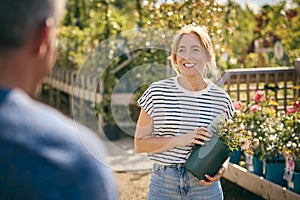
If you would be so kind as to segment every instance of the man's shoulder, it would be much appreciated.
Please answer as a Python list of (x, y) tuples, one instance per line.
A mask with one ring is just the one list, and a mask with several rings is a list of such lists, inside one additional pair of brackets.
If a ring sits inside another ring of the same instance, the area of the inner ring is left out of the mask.
[(32, 145), (37, 147), (50, 145), (54, 145), (66, 151), (76, 148), (84, 150), (85, 147), (82, 141), (92, 141), (99, 143), (100, 141), (96, 135), (88, 128), (67, 117), (55, 109), (42, 103), (35, 101), (22, 92), (16, 91), (12, 91), (2, 103), (0, 106), (1, 111), (0, 116), (0, 127), (3, 132), (0, 136), (0, 138), (5, 138), (11, 141), (18, 140), (19, 143), (25, 145)]
[[(30, 190), (34, 191), (37, 189), (44, 192), (49, 195), (49, 200), (53, 191), (57, 191), (64, 196), (69, 197), (77, 194), (86, 197), (93, 196), (94, 198), (114, 194), (106, 194), (111, 191), (115, 192), (114, 188), (111, 189), (105, 188), (105, 184), (110, 183), (113, 187), (114, 183), (109, 171), (105, 165), (105, 150), (102, 143), (95, 134), (85, 127), (69, 119), (54, 109), (33, 100), (21, 92), (13, 92), (0, 104), (0, 110), (7, 112), (3, 115), (0, 111), (0, 152), (1, 162), (9, 164), (0, 167), (3, 173), (7, 174), (8, 185), (15, 187), (18, 183), (30, 186)], [(45, 177), (46, 182), (39, 182), (34, 179), (36, 178), (40, 181), (40, 177)], [(10, 164), (19, 168), (11, 167)], [(67, 184), (72, 182), (72, 186)]]
[(45, 130), (49, 129), (49, 130), (53, 129), (54, 130), (59, 128), (66, 129), (71, 126), (71, 120), (65, 116), (55, 109), (51, 107), (32, 99), (26, 94), (21, 91), (17, 90), (12, 90), (2, 99), (2, 103), (0, 104), (0, 108), (2, 111), (0, 115), (0, 126), (8, 127), (14, 124), (14, 128), (21, 128), (25, 131), (30, 129), (41, 131), (41, 127)]

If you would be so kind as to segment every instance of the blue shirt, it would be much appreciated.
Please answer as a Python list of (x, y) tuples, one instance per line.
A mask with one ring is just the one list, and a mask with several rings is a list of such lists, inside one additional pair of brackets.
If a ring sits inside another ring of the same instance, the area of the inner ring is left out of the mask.
[(80, 125), (75, 123), (54, 109), (33, 100), (20, 90), (0, 90), (0, 199), (48, 199), (81, 200), (117, 199), (117, 191), (115, 181), (110, 170), (104, 164), (104, 150), (97, 136), (86, 128)]

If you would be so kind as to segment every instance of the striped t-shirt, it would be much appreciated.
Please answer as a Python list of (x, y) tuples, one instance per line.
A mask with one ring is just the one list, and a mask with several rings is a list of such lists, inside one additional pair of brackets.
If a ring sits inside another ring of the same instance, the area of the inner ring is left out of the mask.
[[(152, 134), (157, 137), (174, 136), (188, 133), (201, 126), (206, 127), (212, 122), (214, 118), (221, 114), (225, 114), (226, 118), (231, 118), (233, 110), (232, 101), (228, 94), (210, 81), (206, 79), (207, 87), (201, 91), (190, 91), (183, 88), (178, 82), (177, 76), (152, 83), (147, 90), (146, 90), (138, 101), (138, 104), (152, 117), (154, 125)], [(185, 163), (193, 145), (183, 147), (176, 147), (163, 152), (148, 154), (151, 160), (163, 165), (168, 165), (181, 163)]]

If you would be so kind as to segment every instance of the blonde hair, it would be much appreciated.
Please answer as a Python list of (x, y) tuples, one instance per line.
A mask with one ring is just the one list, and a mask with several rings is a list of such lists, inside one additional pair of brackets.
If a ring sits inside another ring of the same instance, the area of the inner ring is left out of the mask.
[(168, 57), (171, 61), (171, 64), (173, 68), (176, 72), (177, 74), (181, 74), (180, 73), (178, 69), (176, 58), (177, 60), (177, 54), (179, 43), (183, 35), (192, 33), (196, 35), (199, 39), (200, 40), (200, 44), (209, 56), (209, 61), (205, 63), (203, 75), (204, 78), (212, 79), (210, 80), (215, 81), (218, 79), (219, 75), (215, 59), (215, 55), (212, 43), (210, 37), (208, 33), (208, 29), (204, 26), (196, 26), (191, 24), (183, 27), (179, 30), (177, 35), (174, 38), (171, 55)]

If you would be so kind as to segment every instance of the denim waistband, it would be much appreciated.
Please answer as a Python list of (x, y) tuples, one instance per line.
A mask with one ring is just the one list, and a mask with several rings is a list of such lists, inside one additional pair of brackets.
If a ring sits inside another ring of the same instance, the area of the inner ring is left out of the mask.
[(185, 163), (171, 164), (167, 165), (163, 165), (158, 163), (154, 163), (153, 165), (154, 166), (152, 167), (165, 169), (172, 168), (170, 169), (174, 168), (178, 169), (183, 168), (185, 168)]

